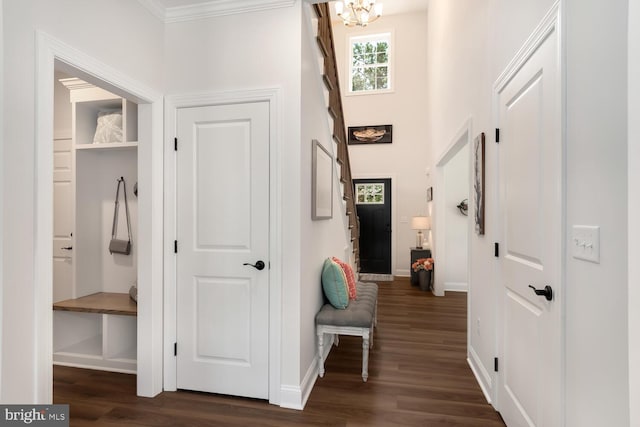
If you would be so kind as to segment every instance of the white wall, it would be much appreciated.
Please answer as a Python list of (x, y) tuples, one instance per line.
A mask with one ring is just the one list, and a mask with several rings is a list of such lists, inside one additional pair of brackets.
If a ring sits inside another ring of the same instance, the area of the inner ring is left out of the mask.
[(628, 79), (629, 83), (628, 138), (628, 201), (629, 205), (628, 222), (629, 229), (628, 254), (628, 305), (629, 329), (628, 333), (629, 341), (629, 379), (630, 389), (629, 396), (630, 418), (629, 426), (640, 426), (640, 407), (637, 403), (640, 399), (640, 334), (640, 311), (636, 308), (640, 306), (640, 265), (637, 261), (640, 257), (640, 248), (634, 244), (640, 237), (640, 222), (636, 219), (640, 217), (640, 192), (636, 186), (640, 179), (640, 123), (637, 119), (640, 114), (640, 0), (629, 0), (628, 49)]
[[(428, 138), (432, 145), (432, 152), (435, 159), (443, 157), (453, 139), (457, 137), (461, 125), (471, 119), (471, 139), (484, 130), (489, 137), (492, 78), (488, 75), (490, 51), (487, 46), (489, 22), (488, 13), (489, 1), (485, 0), (432, 0), (429, 7), (428, 62), (427, 78), (429, 94), (429, 121), (432, 125)], [(492, 381), (493, 359), (496, 355), (495, 330), (495, 303), (493, 295), (494, 272), (493, 241), (491, 237), (496, 230), (491, 218), (491, 210), (487, 209), (487, 220), (485, 224), (485, 237), (470, 233), (469, 286), (469, 317), (472, 324), (480, 323), (480, 328), (470, 329), (469, 346), (470, 359), (483, 382), (483, 387), (492, 395)], [(486, 182), (491, 183), (494, 178), (495, 163), (492, 144), (488, 138), (486, 149)], [(487, 184), (486, 193), (486, 207), (492, 206), (495, 202), (495, 189)], [(434, 234), (443, 232), (436, 218)], [(434, 247), (435, 253), (438, 258), (438, 247)]]
[(349, 262), (347, 256), (352, 254), (346, 212), (342, 198), (342, 192), (337, 163), (334, 168), (333, 183), (333, 219), (315, 221), (311, 220), (311, 178), (312, 140), (316, 139), (336, 157), (337, 151), (331, 135), (333, 124), (329, 125), (324, 83), (321, 78), (319, 52), (315, 37), (316, 22), (315, 15), (310, 6), (304, 6), (305, 14), (302, 21), (302, 60), (301, 159), (302, 170), (301, 181), (301, 233), (300, 252), (305, 255), (301, 258), (300, 285), (300, 373), (303, 387), (306, 381), (315, 381), (317, 375), (316, 362), (315, 315), (323, 304), (322, 288), (320, 278), (323, 262), (327, 257), (335, 256)]
[[(601, 225), (601, 265), (590, 264), (574, 260), (566, 254), (565, 312), (566, 316), (566, 426), (629, 425), (627, 326), (627, 248), (626, 103), (627, 1), (621, 0), (606, 3), (566, 0), (567, 74), (566, 100), (567, 104), (567, 190), (566, 207), (568, 228), (573, 224)], [(469, 357), (489, 397), (493, 397), (492, 365), (496, 350), (494, 317), (495, 309), (494, 289), (496, 264), (492, 248), (496, 233), (496, 152), (492, 137), (491, 106), (491, 88), (495, 80), (552, 4), (551, 0), (539, 1), (479, 0), (431, 0), (429, 15), (429, 70), (431, 139), (435, 155), (440, 154), (460, 126), (469, 116), (474, 120), (473, 136), (484, 130), (487, 134), (486, 193), (487, 219), (485, 236), (471, 235), (470, 285), (469, 316), (472, 324), (480, 320), (480, 329), (470, 331)], [(570, 235), (566, 235), (565, 247), (569, 247)]]
[(599, 225), (601, 229), (600, 265), (573, 259), (567, 252), (566, 289), (566, 420), (568, 426), (629, 425), (628, 389), (627, 236), (627, 0), (614, 0), (605, 3), (566, 0), (567, 69), (567, 121), (566, 125), (567, 151), (567, 248), (570, 248), (572, 224)]
[[(0, 0), (0, 100), (4, 100), (4, 37), (3, 0)], [(0, 314), (0, 402), (4, 401), (3, 398), (3, 380), (2, 376), (3, 364), (2, 360), (3, 350), (3, 316)], [(4, 185), (3, 174), (0, 172), (0, 242), (4, 241), (3, 231), (4, 227), (3, 217), (4, 191)], [(3, 261), (3, 244), (0, 244), (0, 307), (3, 307), (4, 280)], [(4, 103), (0, 101), (0, 134), (4, 135)], [(4, 164), (3, 154), (4, 150), (3, 148), (4, 144), (0, 143), (0, 165)]]
[(443, 257), (439, 257), (439, 264), (438, 273), (443, 275), (444, 290), (466, 290), (468, 277), (468, 261), (469, 217), (461, 214), (457, 206), (462, 200), (466, 199), (469, 206), (469, 177), (470, 163), (468, 144), (460, 150), (444, 167), (444, 184), (445, 188), (444, 207), (444, 220), (445, 248)]
[(306, 173), (308, 163), (301, 164), (302, 152), (300, 125), (301, 80), (300, 73), (301, 56), (300, 33), (301, 6), (297, 2), (294, 6), (239, 15), (231, 15), (193, 21), (167, 24), (165, 30), (166, 94), (179, 94), (272, 88), (279, 88), (283, 94), (278, 113), (283, 151), (279, 154), (279, 170), (271, 172), (273, 177), (281, 182), (282, 243), (282, 335), (281, 384), (289, 390), (300, 386), (301, 380), (300, 351), (301, 321), (301, 250), (300, 246), (302, 213), (303, 177)]
[[(4, 297), (2, 311), (3, 325), (2, 396), (4, 403), (20, 403), (35, 402), (40, 394), (35, 388), (37, 383), (34, 299), (34, 228), (35, 128), (35, 30), (41, 30), (156, 90), (161, 91), (163, 79), (162, 36), (162, 25), (137, 3), (126, 0), (116, 0), (108, 2), (73, 0), (50, 1), (46, 0), (25, 0), (4, 3), (4, 60), (12, 65), (5, 69), (3, 81), (5, 91), (4, 96), (5, 125), (3, 130), (4, 152), (2, 173), (13, 185), (4, 195), (3, 227), (5, 231), (3, 265)], [(7, 325), (21, 325), (17, 329)]]
[[(410, 269), (410, 247), (415, 246), (415, 231), (410, 228), (410, 217), (427, 214), (426, 190), (430, 183), (425, 171), (432, 159), (427, 142), (430, 123), (427, 119), (427, 86), (425, 76), (427, 68), (427, 12), (397, 15), (385, 15), (383, 19), (370, 25), (367, 29), (350, 28), (334, 23), (334, 33), (341, 86), (343, 90), (343, 106), (345, 113), (346, 126), (375, 125), (393, 124), (393, 144), (367, 145), (353, 145), (349, 147), (353, 178), (393, 177), (397, 206), (392, 207), (394, 214), (392, 228), (392, 246), (395, 251), (395, 257), (392, 261), (393, 274), (409, 276)], [(345, 96), (348, 79), (348, 36), (389, 32), (393, 32), (392, 44), (395, 76), (393, 81), (394, 89), (392, 93), (372, 95), (359, 95)]]

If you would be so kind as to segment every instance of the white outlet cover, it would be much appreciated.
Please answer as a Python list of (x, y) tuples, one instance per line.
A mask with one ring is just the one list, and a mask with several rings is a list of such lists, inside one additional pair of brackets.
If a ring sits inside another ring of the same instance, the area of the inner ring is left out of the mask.
[(573, 258), (579, 259), (595, 263), (600, 263), (600, 226), (590, 226), (574, 225), (572, 228), (572, 236), (570, 244)]

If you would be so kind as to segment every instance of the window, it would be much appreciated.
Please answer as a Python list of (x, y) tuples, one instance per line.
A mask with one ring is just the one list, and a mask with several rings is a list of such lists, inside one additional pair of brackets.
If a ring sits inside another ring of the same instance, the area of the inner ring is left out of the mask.
[(355, 183), (356, 200), (356, 204), (384, 204), (384, 183)]
[(391, 33), (386, 33), (356, 37), (350, 37), (350, 43), (349, 74), (350, 78), (349, 89), (349, 93), (361, 93), (383, 91), (387, 91), (391, 90), (391, 74), (390, 70), (391, 42)]

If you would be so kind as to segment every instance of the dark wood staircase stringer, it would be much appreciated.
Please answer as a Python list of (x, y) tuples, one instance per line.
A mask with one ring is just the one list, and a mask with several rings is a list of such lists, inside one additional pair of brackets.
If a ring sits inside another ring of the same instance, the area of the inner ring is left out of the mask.
[(349, 154), (347, 145), (346, 130), (338, 73), (330, 11), (328, 3), (319, 3), (312, 5), (318, 20), (317, 43), (324, 60), (324, 65), (322, 78), (329, 93), (329, 104), (327, 108), (329, 114), (333, 120), (333, 138), (337, 145), (337, 162), (340, 167), (340, 180), (343, 186), (343, 199), (346, 204), (346, 211), (356, 267), (359, 271), (359, 221), (357, 214)]

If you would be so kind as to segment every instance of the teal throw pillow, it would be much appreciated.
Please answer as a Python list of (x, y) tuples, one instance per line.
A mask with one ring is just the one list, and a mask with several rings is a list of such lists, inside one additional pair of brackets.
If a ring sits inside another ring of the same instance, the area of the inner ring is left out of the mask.
[(338, 309), (346, 309), (349, 303), (349, 297), (347, 279), (341, 266), (330, 258), (327, 258), (324, 263), (322, 271), (322, 285), (325, 296), (328, 299), (332, 306)]

